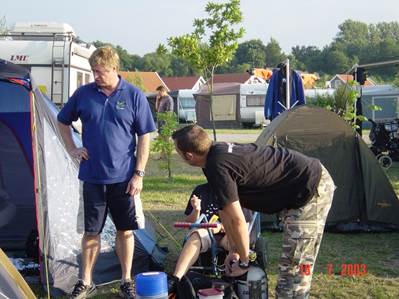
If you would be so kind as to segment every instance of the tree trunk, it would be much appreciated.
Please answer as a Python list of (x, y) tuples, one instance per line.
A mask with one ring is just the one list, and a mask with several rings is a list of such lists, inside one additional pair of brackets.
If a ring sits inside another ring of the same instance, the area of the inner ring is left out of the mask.
[(213, 109), (213, 81), (214, 73), (213, 70), (211, 76), (210, 93), (210, 108), (211, 120), (213, 132), (214, 139), (215, 143), (217, 141), (216, 132), (215, 122), (214, 118)]
[(171, 165), (171, 158), (169, 154), (167, 157), (167, 162), (168, 176), (169, 182), (172, 178)]

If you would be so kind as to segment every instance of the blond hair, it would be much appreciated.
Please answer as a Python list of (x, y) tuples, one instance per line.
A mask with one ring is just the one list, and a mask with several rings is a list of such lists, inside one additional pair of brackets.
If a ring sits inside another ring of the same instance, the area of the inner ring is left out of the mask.
[(212, 141), (207, 133), (203, 128), (199, 126), (194, 124), (195, 125), (190, 125), (182, 128), (176, 131), (172, 135), (172, 139), (174, 140), (177, 147), (180, 151), (184, 153), (191, 152), (199, 155), (203, 155), (207, 153), (212, 144)]
[(120, 61), (117, 52), (110, 46), (103, 46), (98, 48), (92, 53), (92, 54), (89, 59), (89, 62), (91, 67), (100, 66), (111, 68), (115, 67), (117, 71), (118, 70), (119, 70)]

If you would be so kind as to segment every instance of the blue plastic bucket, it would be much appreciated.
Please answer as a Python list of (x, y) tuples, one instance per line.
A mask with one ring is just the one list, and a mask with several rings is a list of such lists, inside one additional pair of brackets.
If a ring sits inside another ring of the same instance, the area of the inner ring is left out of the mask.
[(136, 286), (136, 295), (137, 299), (168, 299), (167, 275), (163, 272), (145, 272), (139, 274), (135, 276)]

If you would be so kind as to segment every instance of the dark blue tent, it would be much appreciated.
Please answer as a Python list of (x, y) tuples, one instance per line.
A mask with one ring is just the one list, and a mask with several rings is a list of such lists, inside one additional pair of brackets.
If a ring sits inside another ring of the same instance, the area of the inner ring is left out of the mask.
[[(58, 290), (69, 292), (78, 277), (83, 218), (82, 207), (77, 176), (78, 166), (65, 149), (58, 129), (56, 117), (57, 109), (35, 86), (27, 70), (0, 59), (0, 247), (4, 249), (25, 249), (25, 244), (31, 232), (38, 231), (42, 274), (43, 278), (48, 277), (53, 291)], [(107, 282), (120, 278), (120, 269), (118, 260), (114, 252), (115, 229), (108, 218), (102, 237), (102, 250), (96, 266), (94, 276), (97, 284)], [(162, 265), (165, 255), (157, 246), (153, 232), (149, 227), (135, 232), (135, 251), (133, 272), (138, 273), (149, 270), (153, 264)], [(76, 142), (80, 142), (76, 136)]]
[(1, 63), (0, 76), (0, 220), (0, 247), (17, 249), (23, 247), (30, 232), (36, 228), (34, 199), (33, 162), (30, 103), (31, 82), (27, 71), (14, 65)]

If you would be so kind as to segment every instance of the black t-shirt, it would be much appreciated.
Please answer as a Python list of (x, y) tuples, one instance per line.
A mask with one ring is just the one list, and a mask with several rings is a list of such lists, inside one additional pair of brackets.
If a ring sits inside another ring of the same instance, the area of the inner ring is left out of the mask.
[(315, 193), (321, 177), (321, 165), (319, 160), (308, 157), (298, 152), (285, 148), (251, 144), (214, 143), (208, 153), (206, 165), (203, 169), (220, 210), (229, 202), (239, 200), (242, 207), (252, 210), (270, 214), (278, 212), (284, 209), (298, 208), (306, 204)]
[[(197, 186), (193, 191), (188, 201), (187, 206), (185, 210), (185, 215), (190, 215), (193, 209), (191, 203), (191, 197), (194, 195), (201, 199), (201, 214), (205, 214), (208, 220), (209, 221), (213, 215), (218, 215), (219, 206), (214, 197), (208, 184), (203, 184)], [(243, 209), (243, 213), (245, 218), (247, 222), (250, 222), (252, 218), (252, 213), (246, 209)]]

